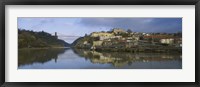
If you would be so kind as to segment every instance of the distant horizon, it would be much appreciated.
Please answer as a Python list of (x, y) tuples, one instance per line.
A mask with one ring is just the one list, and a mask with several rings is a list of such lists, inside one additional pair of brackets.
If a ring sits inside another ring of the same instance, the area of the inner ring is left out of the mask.
[(17, 21), (18, 21), (18, 29), (30, 30), (38, 32), (43, 31), (51, 34), (52, 36), (56, 32), (61, 36), (65, 36), (63, 37), (57, 37), (60, 39), (70, 44), (80, 37), (84, 36), (85, 34), (89, 34), (88, 35), (93, 32), (109, 31), (114, 28), (118, 28), (122, 29), (126, 31), (129, 29), (133, 31), (131, 32), (148, 33), (173, 33), (182, 32), (182, 18), (56, 18), (34, 17), (36, 18), (30, 17), (19, 17)]

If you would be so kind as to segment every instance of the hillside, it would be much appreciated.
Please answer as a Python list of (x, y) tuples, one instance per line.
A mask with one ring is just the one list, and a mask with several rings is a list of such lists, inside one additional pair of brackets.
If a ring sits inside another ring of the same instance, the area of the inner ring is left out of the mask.
[(74, 41), (74, 42), (70, 45), (74, 47), (79, 43), (81, 43), (79, 42), (83, 40), (83, 37), (80, 37)]
[(72, 46), (75, 48), (82, 49), (92, 49), (98, 51), (116, 51), (139, 52), (177, 52), (181, 52), (182, 46), (182, 34), (181, 32), (173, 33), (144, 33), (128, 31), (129, 30), (125, 31), (122, 29), (114, 29), (110, 32), (103, 31), (99, 32), (93, 32), (89, 35), (76, 39)]
[(26, 30), (18, 29), (18, 47), (21, 48), (34, 48), (49, 47), (63, 47), (70, 46), (70, 44), (65, 42), (65, 41), (59, 39), (58, 40), (56, 36), (52, 36), (52, 35), (48, 33), (43, 31), (39, 32), (32, 31)]

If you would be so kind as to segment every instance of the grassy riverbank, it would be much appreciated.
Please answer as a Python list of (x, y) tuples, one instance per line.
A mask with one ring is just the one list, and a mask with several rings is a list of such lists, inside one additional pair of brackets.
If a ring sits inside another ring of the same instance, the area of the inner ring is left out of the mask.
[[(95, 49), (91, 49), (90, 50), (102, 52), (130, 52), (134, 53), (141, 52), (145, 52), (150, 53), (148, 52), (161, 53), (182, 53), (182, 48), (178, 47), (180, 48), (174, 47), (166, 47), (156, 48), (158, 47), (150, 48), (141, 47), (133, 48), (110, 48), (98, 47)], [(90, 48), (75, 48), (78, 49), (88, 49)]]
[(18, 50), (31, 49), (58, 49), (71, 48), (69, 47), (35, 47), (33, 48), (19, 48)]

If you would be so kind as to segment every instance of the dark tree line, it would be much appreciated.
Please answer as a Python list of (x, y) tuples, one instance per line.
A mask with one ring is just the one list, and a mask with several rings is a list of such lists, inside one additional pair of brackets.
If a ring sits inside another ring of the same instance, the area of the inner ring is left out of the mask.
[(18, 47), (21, 48), (34, 48), (38, 47), (36, 48), (45, 47), (60, 47), (69, 46), (69, 44), (62, 40), (58, 39), (57, 38), (56, 36), (52, 36), (52, 35), (48, 33), (43, 31), (39, 32), (31, 31), (30, 30), (18, 29)]

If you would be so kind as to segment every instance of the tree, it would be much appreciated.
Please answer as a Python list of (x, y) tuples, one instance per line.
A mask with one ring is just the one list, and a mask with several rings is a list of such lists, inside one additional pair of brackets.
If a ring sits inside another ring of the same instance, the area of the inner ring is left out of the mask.
[(128, 33), (132, 33), (132, 30), (130, 29), (127, 30)]
[(86, 33), (84, 37), (87, 37), (88, 35)]
[(22, 47), (29, 47), (27, 48), (31, 47), (32, 44), (30, 44), (36, 40), (36, 38), (34, 36), (27, 32), (21, 32), (23, 33), (19, 34), (18, 39), (19, 39), (18, 43), (19, 41), (19, 46)]

